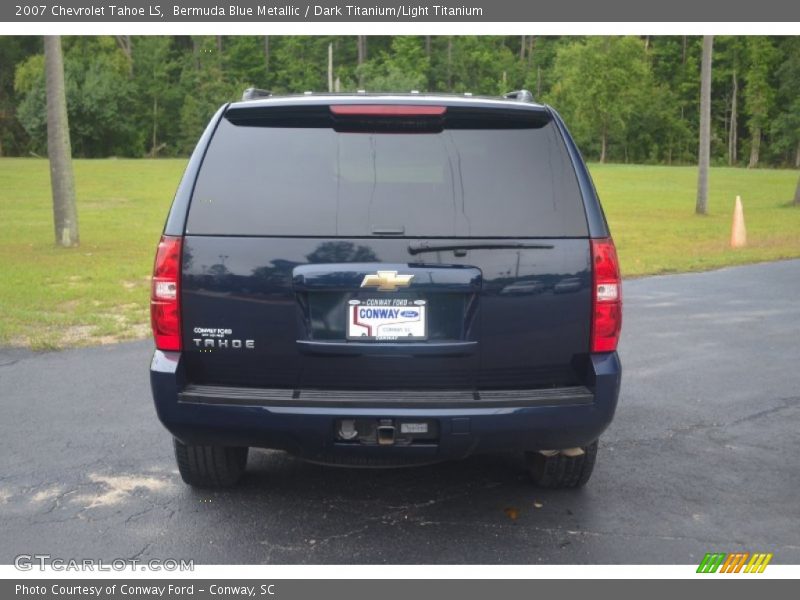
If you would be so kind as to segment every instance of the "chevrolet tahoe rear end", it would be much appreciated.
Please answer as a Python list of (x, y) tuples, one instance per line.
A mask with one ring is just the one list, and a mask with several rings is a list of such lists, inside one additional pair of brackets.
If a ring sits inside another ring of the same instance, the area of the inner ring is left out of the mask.
[(599, 437), (615, 414), (621, 370), (616, 348), (621, 322), (621, 288), (614, 246), (585, 165), (559, 116), (549, 107), (520, 100), (433, 95), (356, 95), (269, 97), (223, 105), (200, 139), (178, 190), (157, 253), (151, 305), (156, 349), (150, 369), (157, 415), (174, 437), (178, 465), (185, 482), (196, 485), (231, 485), (243, 474), (249, 447), (282, 449), (310, 461), (341, 465), (374, 466), (415, 465), (495, 451), (524, 451), (535, 482), (548, 487), (578, 487), (590, 478)]

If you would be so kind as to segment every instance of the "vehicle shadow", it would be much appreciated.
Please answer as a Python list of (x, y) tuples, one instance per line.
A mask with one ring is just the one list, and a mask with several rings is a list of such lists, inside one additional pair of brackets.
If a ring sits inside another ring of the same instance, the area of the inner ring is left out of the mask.
[(372, 468), (329, 467), (306, 462), (281, 452), (257, 450), (251, 452), (247, 473), (239, 486), (226, 490), (193, 490), (188, 493), (197, 498), (214, 498), (214, 516), (201, 517), (209, 531), (219, 529), (220, 523), (248, 524), (237, 531), (235, 548), (227, 547), (226, 560), (247, 563), (493, 563), (509, 561), (507, 542), (514, 539), (532, 552), (566, 548), (590, 510), (585, 507), (592, 504), (584, 490), (553, 491), (536, 488), (529, 479), (521, 454), (483, 455), (420, 467)]

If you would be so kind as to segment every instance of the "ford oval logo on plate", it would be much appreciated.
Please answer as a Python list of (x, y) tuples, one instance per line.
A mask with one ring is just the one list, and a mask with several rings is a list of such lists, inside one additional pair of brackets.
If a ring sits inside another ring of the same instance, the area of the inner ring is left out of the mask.
[(418, 311), (414, 310), (405, 310), (407, 311), (402, 311), (400, 314), (401, 317), (410, 318), (415, 318), (419, 315)]

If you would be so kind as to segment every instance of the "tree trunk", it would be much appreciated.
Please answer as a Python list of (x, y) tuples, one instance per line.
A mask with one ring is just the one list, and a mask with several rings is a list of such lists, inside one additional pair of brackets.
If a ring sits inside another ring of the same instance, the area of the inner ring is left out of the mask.
[(427, 35), (426, 37), (425, 35), (425, 44), (426, 54), (429, 59), (430, 59), (432, 50), (432, 40), (431, 36)]
[(328, 58), (327, 71), (328, 89), (329, 93), (334, 92), (333, 63), (333, 44), (329, 42), (328, 49)]
[(448, 92), (452, 92), (452, 36), (448, 36), (447, 57), (447, 80)]
[(201, 49), (199, 36), (192, 36), (192, 52), (194, 63), (195, 69), (198, 70), (200, 69), (200, 53)]
[(794, 205), (796, 206), (800, 206), (800, 179), (799, 177), (794, 197)]
[[(795, 163), (795, 168), (800, 168), (800, 141), (799, 140), (797, 146), (796, 150)], [(0, 149), (0, 153), (1, 155), (1, 151)]]
[(522, 34), (521, 38), (520, 47), (520, 51), (519, 55), (520, 61), (524, 61), (526, 56), (526, 36)]
[(735, 165), (738, 157), (738, 96), (738, 83), (735, 70), (734, 68), (732, 79), (732, 88), (731, 119), (729, 131), (728, 160), (729, 166)]
[(357, 64), (360, 65), (364, 63), (367, 59), (367, 43), (366, 36), (357, 36)]
[(536, 97), (537, 99), (541, 97), (542, 78), (541, 77), (541, 66), (537, 64), (537, 68)]
[(48, 154), (50, 166), (55, 236), (56, 244), (65, 247), (74, 247), (79, 245), (79, 236), (74, 181), (69, 133), (61, 40), (59, 36), (44, 36), (47, 112)]
[(529, 36), (529, 45), (528, 50), (527, 61), (526, 74), (530, 71), (532, 64), (536, 42), (536, 36)]
[(269, 36), (264, 36), (264, 50), (265, 72), (268, 79), (270, 72), (270, 40)]
[(155, 158), (158, 151), (157, 148), (157, 124), (158, 106), (157, 97), (154, 97), (153, 102), (153, 124), (152, 133), (151, 156), (153, 158)]
[(755, 127), (752, 133), (751, 146), (750, 158), (749, 159), (748, 168), (754, 168), (758, 166), (760, 149), (761, 135), (762, 132), (760, 127)]
[(738, 82), (735, 78), (734, 83), (734, 93), (732, 106), (731, 123), (731, 152), (732, 164), (736, 164), (738, 161), (738, 121), (739, 117), (738, 112)]
[(131, 37), (126, 35), (122, 36), (115, 36), (118, 45), (123, 52), (126, 57), (128, 66), (128, 74), (132, 75), (133, 68), (132, 45)]
[(604, 123), (603, 129), (601, 135), (601, 149), (600, 162), (605, 164), (607, 153), (607, 127)]
[[(367, 44), (365, 36), (357, 36), (357, 65), (362, 65), (367, 59)], [(358, 83), (359, 87), (363, 87), (363, 75), (359, 70), (358, 79)]]
[(710, 159), (710, 135), (711, 113), (711, 83), (713, 36), (703, 36), (701, 72), (700, 130), (699, 135), (698, 163), (698, 175), (696, 209), (696, 214), (706, 215), (708, 211), (708, 175)]
[(738, 152), (736, 147), (737, 143), (737, 122), (739, 117), (738, 102), (739, 83), (736, 79), (736, 69), (734, 69), (732, 79), (733, 83), (731, 87), (731, 121), (728, 130), (728, 166), (733, 166), (736, 162)]

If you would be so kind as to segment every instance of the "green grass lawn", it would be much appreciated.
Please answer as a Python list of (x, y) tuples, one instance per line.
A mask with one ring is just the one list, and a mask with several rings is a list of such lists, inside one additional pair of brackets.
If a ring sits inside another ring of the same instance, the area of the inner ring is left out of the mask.
[[(788, 170), (751, 170), (735, 168), (712, 168), (709, 180), (709, 215), (700, 217), (694, 214), (697, 172), (696, 167), (665, 167), (592, 164), (590, 168), (618, 249), (623, 275), (628, 277), (652, 274), (704, 270), (731, 265), (786, 258), (800, 257), (800, 208), (791, 205), (799, 172)], [(748, 238), (748, 247), (734, 250), (729, 247), (734, 202), (738, 194), (742, 199)]]
[[(81, 248), (66, 250), (54, 248), (48, 165), (43, 159), (0, 159), (0, 221), (4, 230), (0, 238), (0, 345), (21, 345), (40, 349), (108, 342), (147, 336), (149, 277), (156, 243), (186, 160), (76, 160), (75, 164)], [(713, 168), (710, 180), (710, 216), (698, 217), (693, 214), (697, 170), (690, 167), (657, 167), (610, 165), (590, 165), (616, 241), (625, 276), (707, 269), (735, 264), (800, 256), (800, 209), (789, 206), (798, 176), (796, 171)], [(744, 201), (749, 247), (732, 251), (728, 246), (733, 205), (737, 193)]]
[(75, 249), (59, 249), (54, 246), (53, 222), (48, 164), (44, 159), (0, 159), (0, 221), (4, 230), (0, 240), (0, 345), (20, 345), (41, 348), (57, 347), (144, 337), (149, 331), (149, 279), (155, 250), (166, 215), (186, 160), (76, 160), (74, 164), (81, 245)]

